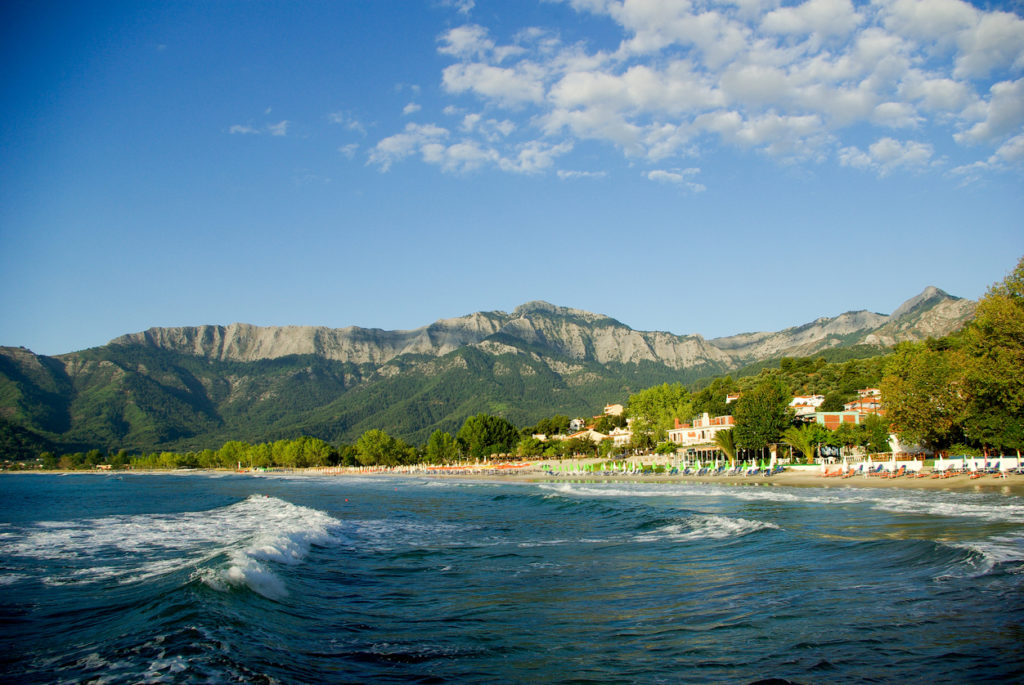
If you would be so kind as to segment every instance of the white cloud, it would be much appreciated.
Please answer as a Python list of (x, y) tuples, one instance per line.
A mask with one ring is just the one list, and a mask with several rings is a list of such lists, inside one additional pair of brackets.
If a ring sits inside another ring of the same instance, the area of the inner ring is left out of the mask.
[(451, 7), (461, 14), (469, 14), (475, 6), (475, 0), (444, 0), (442, 4), (445, 6)]
[(415, 113), (421, 110), (423, 108), (418, 104), (413, 102), (409, 102), (403, 109), (403, 115), (407, 116)]
[(347, 129), (358, 133), (364, 136), (367, 134), (366, 126), (353, 115), (349, 112), (341, 111), (337, 111), (328, 115), (328, 120), (332, 123), (340, 125)]
[(445, 171), (454, 172), (466, 172), (475, 170), (487, 164), (492, 164), (500, 160), (495, 150), (482, 147), (474, 141), (464, 141), (448, 146), (438, 143), (429, 143), (423, 146), (423, 161), (438, 165)]
[(956, 58), (955, 75), (985, 77), (995, 70), (1008, 67), (1020, 70), (1024, 65), (1024, 20), (1012, 14), (1000, 12), (983, 15), (976, 24), (958, 36), (959, 52)]
[(438, 49), (440, 53), (460, 58), (472, 57), (481, 58), (494, 49), (494, 42), (489, 38), (487, 30), (483, 27), (476, 25), (464, 25), (449, 30), (438, 40), (443, 44)]
[(1024, 134), (1020, 134), (1010, 139), (997, 150), (994, 157), (1001, 162), (1016, 163), (1024, 161)]
[(900, 128), (915, 127), (923, 121), (922, 117), (918, 116), (913, 105), (905, 102), (884, 102), (875, 107), (871, 119), (873, 123), (893, 128)]
[(481, 114), (475, 113), (464, 115), (461, 128), (465, 133), (477, 133), (489, 141), (494, 142), (503, 138), (506, 138), (513, 133), (516, 129), (515, 123), (508, 119), (500, 120), (489, 118), (485, 119)]
[(453, 143), (446, 142), (451, 135), (449, 130), (432, 125), (409, 123), (403, 132), (381, 140), (370, 152), (368, 164), (375, 165), (384, 173), (396, 162), (418, 154), (424, 162), (439, 166), (443, 171), (459, 173), (474, 171), (489, 166), (511, 172), (528, 174), (541, 172), (552, 167), (556, 158), (570, 151), (573, 146), (571, 142), (553, 144), (541, 141), (531, 141), (515, 145), (505, 155), (493, 146), (466, 138)]
[(434, 146), (449, 135), (449, 130), (433, 125), (421, 125), (413, 123), (409, 123), (403, 132), (383, 139), (377, 143), (370, 153), (368, 163), (375, 165), (382, 171), (387, 172), (393, 163), (428, 148), (432, 150)]
[(1024, 163), (1024, 133), (1008, 140), (992, 155), (986, 160), (980, 160), (953, 168), (949, 174), (961, 178), (965, 184), (979, 182), (987, 172), (1005, 170)]
[(584, 179), (597, 178), (603, 178), (607, 176), (607, 172), (599, 171), (560, 170), (557, 171), (557, 177), (562, 180)]
[(994, 84), (991, 88), (989, 101), (979, 107), (978, 111), (983, 112), (983, 120), (974, 125), (970, 129), (956, 137), (959, 142), (976, 143), (1001, 139), (1021, 129), (1024, 124), (1024, 78), (1016, 81), (1006, 81)]
[(283, 120), (275, 124), (268, 124), (266, 129), (269, 134), (273, 136), (286, 136), (290, 122), (286, 120)]
[(252, 135), (259, 135), (268, 134), (274, 136), (286, 136), (290, 121), (284, 120), (274, 124), (267, 124), (260, 128), (250, 125), (233, 125), (228, 129), (229, 134)]
[(695, 193), (705, 192), (706, 188), (703, 184), (697, 183), (692, 178), (701, 172), (699, 168), (688, 168), (680, 170), (668, 170), (658, 169), (648, 172), (647, 177), (649, 180), (676, 185)]
[(871, 144), (866, 152), (852, 146), (841, 149), (838, 154), (841, 165), (866, 170), (872, 170), (884, 177), (896, 169), (900, 168), (921, 169), (930, 164), (934, 153), (933, 147), (929, 144), (915, 141), (901, 142), (887, 136)]
[[(552, 150), (584, 140), (608, 143), (636, 163), (664, 166), (666, 161), (697, 157), (722, 145), (762, 153), (787, 163), (831, 160), (885, 174), (901, 169), (934, 168), (937, 147), (943, 160), (972, 155), (967, 146), (985, 146), (984, 159), (995, 156), (1004, 167), (1016, 158), (1009, 142), (1024, 133), (1024, 20), (1012, 13), (984, 11), (958, 0), (561, 0), (577, 11), (595, 14), (618, 29), (617, 48), (591, 49), (584, 43), (565, 44), (557, 32), (545, 26), (500, 27), (514, 37), (505, 44), (476, 22), (448, 29), (438, 39), (438, 52), (452, 61), (440, 73), (444, 93), (460, 98), (443, 109), (447, 115), (461, 117), (460, 142), (433, 141), (429, 159), (446, 170), (492, 167), (513, 171), (555, 168), (551, 158), (540, 155), (547, 165), (518, 160), (525, 150)], [(863, 151), (847, 138), (866, 134), (877, 141)], [(898, 142), (893, 130), (914, 130), (915, 141)], [(402, 157), (375, 150), (382, 168)]]
[(948, 78), (930, 78), (916, 70), (911, 70), (906, 76), (900, 86), (899, 93), (905, 98), (910, 101), (919, 103), (921, 107), (933, 111), (953, 112), (962, 111), (972, 100), (971, 88), (965, 83)]
[(477, 63), (459, 63), (445, 68), (442, 75), (442, 81), (446, 90), (453, 93), (462, 93), (470, 91), (505, 104), (511, 105), (529, 102), (540, 102), (544, 95), (544, 87), (541, 70), (529, 63), (520, 64), (517, 68), (506, 68)]
[(338, 150), (342, 155), (349, 159), (353, 159), (360, 145), (354, 143), (338, 147)]
[(762, 28), (769, 33), (792, 34), (812, 34), (818, 39), (834, 36), (847, 36), (863, 21), (863, 17), (856, 12), (850, 0), (809, 0), (801, 5), (776, 9), (768, 13), (762, 21)]
[(512, 157), (500, 160), (499, 166), (504, 170), (519, 173), (537, 173), (545, 170), (553, 166), (555, 158), (567, 153), (573, 148), (572, 142), (564, 142), (556, 145), (538, 141), (532, 141), (519, 146)]

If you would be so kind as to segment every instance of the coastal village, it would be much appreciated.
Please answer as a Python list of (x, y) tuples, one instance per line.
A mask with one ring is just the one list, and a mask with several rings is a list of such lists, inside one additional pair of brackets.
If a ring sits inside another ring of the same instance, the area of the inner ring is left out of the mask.
[[(845, 404), (843, 411), (820, 411), (825, 395), (794, 396), (789, 404), (795, 421), (818, 424), (829, 430), (834, 430), (843, 424), (860, 425), (867, 416), (883, 416), (881, 392), (877, 387), (858, 390), (859, 399)], [(667, 440), (681, 448), (714, 447), (717, 432), (735, 428), (735, 420), (732, 415), (712, 416), (705, 412), (683, 423), (678, 416), (674, 420), (674, 427), (667, 431)], [(588, 439), (595, 443), (610, 439), (616, 450), (628, 450), (633, 440), (632, 419), (626, 418), (626, 427), (617, 427), (605, 434), (595, 430), (596, 423), (602, 416), (621, 417), (625, 411), (623, 404), (606, 404), (602, 413), (589, 419), (573, 418), (569, 425), (571, 434), (550, 436), (554, 440)], [(739, 399), (740, 393), (726, 395), (727, 406)], [(550, 439), (546, 434), (533, 434), (534, 438), (544, 441)]]

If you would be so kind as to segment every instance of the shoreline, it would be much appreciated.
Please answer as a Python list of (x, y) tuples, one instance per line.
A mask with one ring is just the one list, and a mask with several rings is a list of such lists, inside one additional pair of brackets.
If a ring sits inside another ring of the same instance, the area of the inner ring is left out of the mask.
[(655, 474), (643, 475), (626, 473), (610, 475), (581, 473), (555, 476), (535, 465), (531, 468), (514, 471), (483, 470), (449, 471), (444, 472), (423, 470), (401, 471), (374, 470), (370, 471), (348, 470), (344, 467), (322, 467), (264, 472), (209, 469), (99, 471), (95, 470), (47, 471), (4, 471), (3, 474), (101, 475), (109, 477), (126, 475), (213, 474), (234, 474), (254, 477), (295, 476), (348, 476), (352, 477), (371, 476), (398, 477), (443, 481), (452, 479), (506, 483), (628, 483), (718, 485), (745, 487), (853, 488), (860, 489), (891, 489), (998, 493), (1024, 497), (1024, 475), (1010, 474), (1005, 478), (988, 475), (973, 479), (964, 473), (947, 478), (911, 477), (885, 478), (859, 475), (847, 478), (827, 477), (809, 471), (787, 471), (770, 476), (708, 476)]
[(552, 483), (641, 483), (717, 485), (755, 487), (850, 488), (995, 492), (1009, 495), (1024, 496), (1024, 476), (1014, 474), (1001, 479), (990, 475), (971, 480), (967, 474), (943, 479), (898, 477), (892, 478), (857, 476), (848, 478), (826, 477), (815, 474), (795, 472), (784, 472), (769, 477), (757, 476), (711, 476), (657, 475), (641, 476), (633, 474), (611, 475), (584, 474), (564, 476), (550, 476), (542, 472), (520, 472), (512, 474), (468, 473), (439, 475), (433, 474), (402, 474), (385, 472), (371, 475), (401, 475), (439, 480), (452, 478), (495, 482)]

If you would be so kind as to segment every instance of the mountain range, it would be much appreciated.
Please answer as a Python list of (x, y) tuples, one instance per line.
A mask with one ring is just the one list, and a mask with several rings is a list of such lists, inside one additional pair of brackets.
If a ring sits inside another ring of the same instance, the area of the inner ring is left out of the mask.
[(663, 382), (688, 383), (777, 358), (831, 354), (853, 348), (860, 354), (879, 354), (897, 342), (942, 336), (959, 328), (972, 317), (975, 303), (930, 287), (888, 315), (862, 311), (849, 312), (780, 331), (747, 333), (717, 339), (633, 329), (610, 317), (542, 302), (529, 302), (510, 312), (480, 312), (405, 331), (297, 326), (265, 327), (242, 324), (151, 329), (118, 337), (104, 346), (56, 356), (39, 356), (24, 348), (0, 347), (0, 446), (9, 454), (33, 454), (42, 449), (67, 450), (94, 448), (135, 451), (213, 449), (233, 438), (253, 442), (312, 435), (334, 442), (350, 442), (372, 427), (420, 444), (437, 428), (455, 432), (466, 418), (481, 411), (501, 415), (522, 426), (554, 414), (589, 415), (608, 402), (624, 402), (630, 393)]

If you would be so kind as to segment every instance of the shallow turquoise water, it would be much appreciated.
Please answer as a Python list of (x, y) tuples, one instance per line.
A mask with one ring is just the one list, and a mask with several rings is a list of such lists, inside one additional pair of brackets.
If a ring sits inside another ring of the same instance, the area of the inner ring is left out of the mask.
[(123, 474), (0, 476), (0, 677), (6, 682), (641, 682), (739, 683), (775, 678), (802, 683), (1020, 681), (1024, 673), (1024, 499), (1000, 494), (627, 483), (526, 484), (453, 480)]

